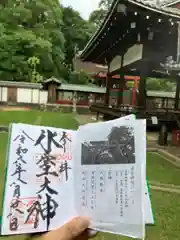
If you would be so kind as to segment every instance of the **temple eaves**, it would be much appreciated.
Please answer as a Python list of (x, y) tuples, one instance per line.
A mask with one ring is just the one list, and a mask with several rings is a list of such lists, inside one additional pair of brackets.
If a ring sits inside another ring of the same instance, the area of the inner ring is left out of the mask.
[[(110, 9), (101, 25), (89, 41), (83, 51), (82, 51), (80, 56), (83, 61), (90, 61), (98, 63), (102, 63), (105, 64), (101, 61), (96, 61), (92, 56), (89, 60), (90, 53), (92, 55), (94, 51), (95, 53), (101, 44), (102, 46), (101, 42), (108, 38), (108, 35), (111, 29), (112, 21), (116, 21), (116, 17), (113, 16), (118, 13), (126, 14), (125, 13), (125, 9), (121, 8), (124, 7), (121, 5), (125, 5), (125, 6), (129, 4), (134, 5), (135, 8), (141, 8), (143, 12), (144, 11), (148, 12), (149, 10), (149, 14), (154, 13), (160, 16), (168, 17), (177, 21), (180, 21), (180, 10), (175, 8), (170, 8), (159, 5), (155, 5), (154, 3), (146, 2), (145, 2), (141, 0), (124, 0), (123, 2), (118, 0), (114, 0)], [(108, 49), (105, 50), (108, 51)]]

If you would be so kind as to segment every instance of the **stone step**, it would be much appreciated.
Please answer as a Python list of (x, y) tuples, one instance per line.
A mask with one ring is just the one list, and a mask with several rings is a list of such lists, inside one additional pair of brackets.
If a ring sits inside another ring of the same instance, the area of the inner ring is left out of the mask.
[(0, 132), (8, 132), (9, 128), (8, 126), (0, 126)]

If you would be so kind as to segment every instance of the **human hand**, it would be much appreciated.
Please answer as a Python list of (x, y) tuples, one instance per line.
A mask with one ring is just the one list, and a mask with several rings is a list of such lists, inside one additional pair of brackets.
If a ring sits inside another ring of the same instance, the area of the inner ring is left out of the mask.
[(90, 223), (88, 218), (84, 217), (76, 217), (58, 229), (44, 234), (41, 236), (40, 240), (86, 240), (91, 237), (94, 237), (97, 233), (97, 232), (92, 230), (88, 230), (89, 225)]

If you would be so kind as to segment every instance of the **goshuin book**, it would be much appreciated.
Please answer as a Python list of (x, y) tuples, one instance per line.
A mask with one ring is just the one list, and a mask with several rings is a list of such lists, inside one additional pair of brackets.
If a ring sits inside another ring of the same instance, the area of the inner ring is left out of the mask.
[(82, 126), (76, 131), (65, 129), (61, 129), (23, 124), (11, 124), (9, 132), (9, 140), (7, 154), (5, 189), (4, 193), (1, 230), (1, 235), (10, 235), (28, 233), (34, 233), (50, 231), (58, 228), (75, 216), (81, 216), (85, 215), (91, 218), (91, 228), (101, 231), (114, 233), (135, 238), (144, 238), (145, 234), (145, 224), (154, 224), (154, 222), (146, 179), (146, 120), (135, 120), (134, 115), (129, 116), (102, 123), (93, 123)]

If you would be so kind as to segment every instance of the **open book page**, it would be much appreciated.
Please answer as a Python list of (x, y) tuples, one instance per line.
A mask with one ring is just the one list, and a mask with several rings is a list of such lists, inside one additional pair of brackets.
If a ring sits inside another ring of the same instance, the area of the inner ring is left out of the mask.
[(23, 124), (12, 124), (8, 159), (7, 176), (5, 184), (5, 191), (2, 223), (1, 234), (5, 235), (26, 233), (41, 232), (57, 228), (69, 219), (74, 214), (72, 176), (72, 163), (73, 159), (72, 152), (72, 143), (75, 138), (76, 132), (70, 130), (39, 126), (35, 126)]
[[(145, 193), (145, 202), (144, 207), (145, 205), (145, 223), (148, 224), (154, 224), (154, 219), (151, 206), (150, 198), (149, 196), (147, 183), (146, 182)], [(112, 223), (102, 222), (100, 223), (95, 223), (96, 227), (96, 229), (103, 232), (107, 232), (107, 231), (111, 233), (117, 234), (121, 228), (122, 227), (120, 223)], [(135, 238), (138, 236), (134, 235), (134, 231), (132, 227), (132, 225), (126, 225), (127, 233), (128, 231), (128, 236), (133, 237), (131, 238)], [(125, 228), (123, 233), (120, 234), (127, 235), (125, 232)]]
[(146, 181), (145, 190), (145, 223), (149, 225), (154, 225), (155, 223), (155, 222), (153, 214), (151, 202), (150, 195), (147, 182)]
[(99, 229), (106, 223), (108, 228), (108, 223), (114, 224), (119, 222), (120, 226), (117, 233), (128, 236), (134, 236), (138, 238), (144, 238), (145, 226), (144, 203), (144, 193), (145, 173), (142, 172), (146, 170), (145, 169), (142, 163), (141, 152), (141, 147), (146, 145), (142, 143), (143, 137), (141, 141), (141, 133), (139, 130), (142, 126), (141, 122), (133, 120), (126, 121), (125, 119), (121, 118), (116, 120), (104, 123), (90, 124), (80, 127), (77, 133), (76, 140), (73, 146), (73, 155), (76, 160), (76, 163), (73, 168), (75, 199), (75, 206), (78, 214), (92, 216), (92, 227)]
[[(145, 181), (144, 184), (144, 211), (145, 217), (144, 219), (146, 224), (150, 225), (155, 224), (154, 219), (153, 213), (152, 209), (150, 196), (148, 188), (147, 181)], [(141, 127), (139, 131), (141, 131), (141, 139), (142, 143), (141, 148), (141, 157), (143, 166), (145, 169), (144, 173), (146, 176), (146, 161), (143, 159), (146, 159), (146, 125), (144, 120), (135, 120), (141, 122)], [(108, 222), (100, 223), (96, 222), (96, 228), (98, 227), (99, 230), (107, 232), (108, 231), (112, 233), (116, 233), (118, 232), (120, 228), (120, 224), (118, 223), (106, 223)], [(135, 119), (133, 114), (125, 117), (123, 118), (127, 120), (131, 120)], [(134, 237), (133, 232), (133, 230), (131, 236), (132, 237)], [(114, 122), (113, 120), (112, 124)], [(132, 228), (130, 229), (132, 230)], [(130, 235), (130, 232), (129, 233)]]

